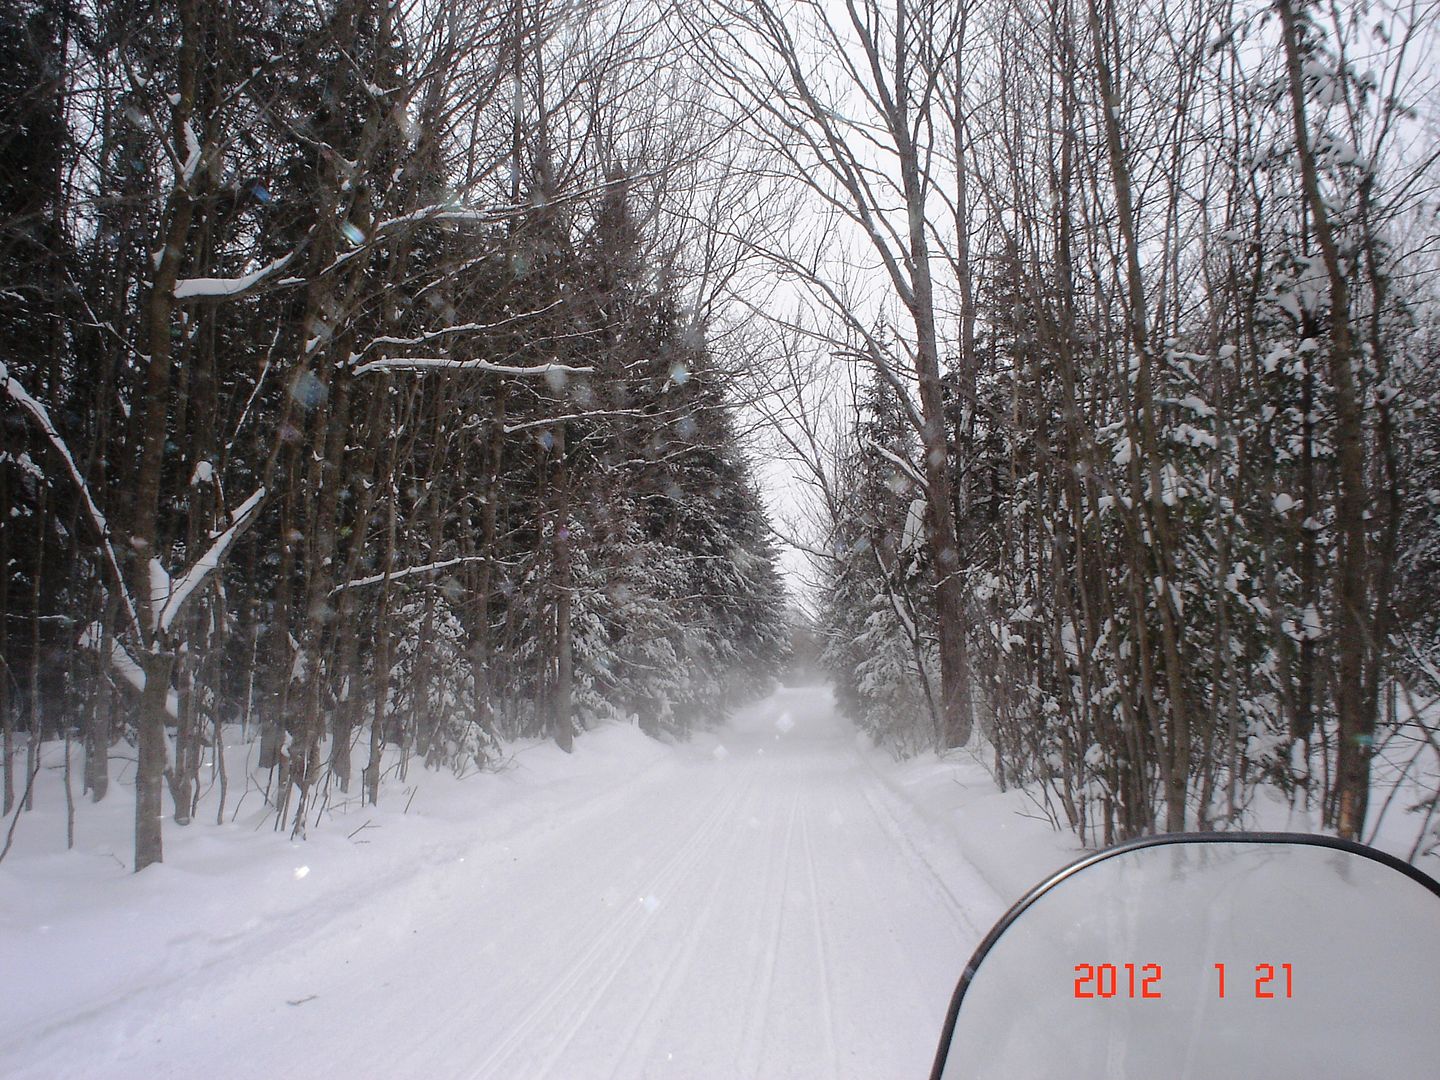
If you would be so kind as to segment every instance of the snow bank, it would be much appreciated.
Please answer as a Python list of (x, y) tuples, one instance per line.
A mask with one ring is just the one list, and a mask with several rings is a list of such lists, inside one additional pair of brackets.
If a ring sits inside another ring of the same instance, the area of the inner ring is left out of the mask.
[(34, 810), (20, 818), (13, 848), (0, 868), (0, 973), (44, 973), (24, 980), (23, 994), (11, 984), (0, 1032), (0, 1075), (17, 1048), (76, 1026), (90, 1038), (124, 1040), (135, 1015), (161, 1016), (175, 986), (187, 977), (214, 968), (235, 969), (254, 956), (278, 953), (327, 929), (343, 932), (360, 896), (372, 910), (404, 910), (407, 888), (437, 868), (481, 853), (503, 858), (507, 839), (529, 830), (549, 831), (582, 820), (677, 762), (673, 752), (633, 729), (616, 725), (586, 733), (572, 756), (546, 741), (514, 743), (498, 769), (463, 777), (425, 770), (413, 760), (405, 784), (387, 779), (378, 808), (360, 805), (358, 773), (350, 796), (332, 795), (329, 809), (303, 842), (277, 838), (262, 796), (267, 774), (253, 767), (258, 747), (232, 731), (226, 759), (230, 785), (225, 824), (215, 825), (219, 787), (205, 790), (195, 822), (184, 828), (165, 822), (165, 863), (132, 874), (133, 768), (113, 752), (111, 792), (99, 805), (79, 796), (80, 751), (72, 750), (77, 804), (76, 849), (66, 852), (62, 745), (45, 745)]
[(985, 881), (999, 905), (995, 918), (1042, 879), (1080, 857), (1084, 850), (1072, 833), (1055, 831), (1023, 791), (1000, 792), (985, 767), (968, 752), (958, 750), (943, 757), (930, 752), (900, 763), (869, 745), (869, 739), (859, 735), (867, 765), (910, 812), (904, 822), (907, 835), (951, 875), (964, 876), (963, 864)]

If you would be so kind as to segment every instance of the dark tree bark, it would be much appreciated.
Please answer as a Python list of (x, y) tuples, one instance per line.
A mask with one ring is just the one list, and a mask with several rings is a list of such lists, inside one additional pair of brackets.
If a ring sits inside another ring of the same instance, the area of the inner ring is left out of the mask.
[(1369, 800), (1370, 768), (1377, 715), (1377, 698), (1364, 692), (1368, 655), (1376, 648), (1370, 616), (1368, 537), (1365, 516), (1369, 496), (1366, 483), (1363, 418), (1354, 369), (1355, 347), (1349, 287), (1311, 145), (1306, 108), (1300, 21), (1292, 0), (1277, 0), (1285, 51), (1287, 83), (1305, 200), (1326, 270), (1329, 288), (1330, 340), (1330, 379), (1334, 400), (1333, 438), (1338, 490), (1335, 505), (1335, 526), (1339, 539), (1335, 586), (1335, 647), (1337, 655), (1335, 694), (1338, 728), (1335, 825), (1342, 838), (1361, 839)]

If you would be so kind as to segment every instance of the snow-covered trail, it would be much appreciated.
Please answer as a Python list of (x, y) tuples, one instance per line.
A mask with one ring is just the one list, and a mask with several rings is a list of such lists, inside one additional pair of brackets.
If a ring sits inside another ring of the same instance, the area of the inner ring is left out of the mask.
[(908, 808), (882, 783), (824, 689), (784, 690), (725, 729), (555, 820), (538, 820), (504, 837), (429, 851), (418, 872), (270, 936), (256, 947), (47, 1032), (15, 1063), (21, 1075), (567, 1078), (606, 1077), (920, 1077), (927, 1071), (950, 991), (969, 953), (1003, 905), (983, 881), (952, 855), (939, 873), (907, 821)]

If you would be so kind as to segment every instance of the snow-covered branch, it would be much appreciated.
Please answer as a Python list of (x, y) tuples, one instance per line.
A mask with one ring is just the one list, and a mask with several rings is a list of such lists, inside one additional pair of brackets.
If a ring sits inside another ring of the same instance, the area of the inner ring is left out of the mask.
[[(355, 247), (340, 254), (320, 272), (328, 275), (371, 249), (377, 242), (413, 227), (429, 224), (462, 224), (480, 226), (503, 224), (534, 213), (536, 205), (528, 200), (517, 204), (493, 206), (474, 206), (451, 200), (417, 208), (400, 215), (378, 221), (371, 226), (368, 235), (361, 237)], [(641, 183), (661, 175), (657, 170), (633, 172), (623, 180), (611, 180), (555, 195), (549, 203), (554, 207), (591, 201), (621, 183)], [(359, 167), (356, 162), (345, 162), (352, 171)]]
[[(117, 639), (112, 637), (107, 658), (116, 672), (138, 693), (143, 693), (147, 683), (147, 677), (142, 667)], [(104, 642), (104, 633), (99, 623), (88, 626), (79, 640), (80, 647), (100, 652)], [(179, 704), (177, 691), (171, 689), (167, 692), (165, 707), (168, 716), (178, 721)]]
[(216, 570), (235, 541), (255, 519), (266, 495), (266, 488), (262, 486), (231, 514), (232, 525), (216, 538), (210, 547), (171, 587), (159, 614), (159, 627), (162, 632), (167, 632), (195, 590)]
[(490, 556), (474, 555), (453, 558), (428, 564), (410, 567), (395, 571), (367, 576), (349, 581), (336, 586), (330, 591), (332, 596), (347, 589), (367, 586), (388, 581), (393, 581), (411, 576), (438, 571), (462, 564), (486, 561)]
[(928, 490), (926, 482), (923, 476), (915, 466), (907, 460), (873, 440), (867, 440), (866, 443), (868, 447), (893, 464), (909, 479), (922, 490)]
[(523, 312), (492, 323), (468, 323), (444, 327), (408, 338), (385, 336), (372, 339), (365, 347), (362, 353), (381, 346), (403, 347), (427, 344), (447, 335), (495, 330), (532, 318), (552, 310), (563, 302), (558, 300), (535, 311)]
[(138, 633), (140, 625), (135, 605), (130, 594), (110, 539), (110, 528), (104, 514), (94, 500), (88, 485), (79, 470), (66, 442), (55, 427), (45, 407), (28, 393), (18, 381), (9, 375), (7, 366), (0, 360), (0, 383), (4, 384), (8, 396), (29, 414), (64, 463), (71, 479), (80, 494), (82, 502), (99, 539), (107, 565), (113, 577), (113, 585), (124, 605), (132, 628)]
[(588, 366), (580, 367), (554, 363), (526, 366), (504, 365), (482, 360), (461, 361), (445, 358), (392, 358), (367, 362), (355, 368), (354, 372), (357, 376), (379, 371), (409, 371), (448, 370), (477, 371), (520, 376), (545, 376), (553, 373), (572, 374), (584, 374), (592, 372), (593, 368)]
[(633, 416), (644, 415), (641, 409), (613, 409), (611, 410), (592, 410), (543, 418), (505, 426), (504, 434), (509, 435), (517, 432), (571, 420), (598, 417)]
[(181, 279), (176, 282), (174, 293), (176, 300), (230, 299), (249, 291), (286, 267), (295, 257), (294, 251), (250, 273), (234, 278), (212, 278), (208, 277)]
[[(500, 224), (535, 213), (535, 205), (527, 200), (513, 205), (485, 206), (473, 206), (451, 200), (443, 203), (434, 203), (376, 223), (371, 230), (371, 238), (386, 235), (409, 226), (432, 222), (476, 224)], [(659, 176), (658, 170), (630, 173), (624, 181), (610, 180), (581, 187), (553, 196), (550, 203), (553, 207), (590, 201), (621, 183), (635, 184)]]

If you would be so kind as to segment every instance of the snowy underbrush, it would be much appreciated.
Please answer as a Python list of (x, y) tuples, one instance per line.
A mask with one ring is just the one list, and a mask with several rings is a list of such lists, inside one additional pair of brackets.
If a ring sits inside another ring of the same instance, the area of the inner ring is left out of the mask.
[(996, 916), (1046, 876), (1080, 857), (1084, 850), (1072, 832), (1055, 830), (1023, 790), (1000, 791), (986, 767), (970, 752), (955, 752), (942, 756), (931, 751), (899, 761), (874, 746), (862, 735), (868, 765), (911, 813), (905, 830), (942, 864), (961, 860), (976, 870), (1004, 904)]
[[(1397, 725), (1377, 739), (1371, 766), (1370, 796), (1364, 838), (1365, 842), (1410, 863), (1440, 880), (1440, 742), (1436, 739), (1437, 717), (1435, 708), (1413, 710), (1402, 707)], [(1272, 784), (1260, 784), (1246, 809), (1241, 822), (1246, 829), (1303, 832), (1324, 832), (1320, 807), (1298, 805), (1295, 797)], [(1322, 776), (1327, 763), (1318, 752), (1308, 766), (1312, 776)]]
[[(509, 839), (557, 829), (596, 812), (675, 758), (674, 751), (629, 726), (609, 725), (583, 735), (583, 753), (567, 755), (547, 740), (516, 741), (494, 769), (460, 778), (411, 760), (404, 782), (382, 786), (379, 806), (361, 806), (358, 782), (348, 797), (334, 793), (304, 842), (275, 835), (275, 811), (264, 802), (269, 773), (254, 767), (258, 745), (237, 739), (225, 747), (230, 790), (224, 822), (216, 825), (220, 786), (211, 783), (202, 793), (196, 818), (184, 828), (165, 821), (165, 861), (137, 875), (130, 872), (134, 826), (133, 762), (114, 757), (110, 793), (98, 804), (75, 796), (75, 849), (66, 851), (67, 819), (63, 743), (42, 746), (32, 809), (4, 823), (15, 826), (13, 846), (0, 867), (0, 972), (46, 972), (8, 997), (0, 1061), (9, 1038), (36, 1034), (142, 990), (163, 993), (166, 985), (199, 968), (238, 963), (252, 950), (274, 951), (347, 917), (357, 898), (402, 889), (435, 866), (469, 858), (509, 858)], [(386, 765), (398, 775), (400, 763), (394, 751)], [(80, 776), (77, 746), (71, 771)]]
[[(898, 760), (864, 735), (858, 735), (870, 767), (914, 813), (906, 828), (943, 862), (952, 855), (976, 868), (996, 892), (1011, 903), (1045, 876), (1090, 850), (1046, 808), (1042, 794), (1028, 787), (1000, 790), (986, 761), (994, 755), (979, 735), (970, 748), (941, 755), (931, 751)], [(1365, 841), (1440, 879), (1440, 810), (1435, 793), (1440, 790), (1440, 745), (1435, 740), (1433, 719), (1422, 723), (1411, 717), (1376, 745)], [(1236, 827), (1250, 831), (1325, 833), (1319, 807), (1304, 808), (1293, 795), (1272, 784), (1256, 785)], [(1315, 762), (1316, 776), (1323, 763)]]

